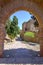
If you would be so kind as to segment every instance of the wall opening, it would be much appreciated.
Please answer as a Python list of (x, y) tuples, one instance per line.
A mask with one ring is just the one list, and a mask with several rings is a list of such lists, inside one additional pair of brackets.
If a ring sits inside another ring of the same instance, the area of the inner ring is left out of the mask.
[[(33, 55), (33, 56), (39, 56), (39, 51), (40, 51), (40, 45), (38, 40), (38, 33), (39, 33), (39, 24), (37, 18), (34, 16), (34, 14), (32, 14), (27, 11), (24, 10), (20, 10), (14, 13), (13, 15), (10, 16), (6, 22), (5, 28), (6, 28), (6, 38), (4, 43), (4, 57), (15, 57), (18, 56), (21, 57), (21, 54), (23, 56), (25, 55), (29, 57), (29, 56), (32, 56)], [(30, 37), (24, 35), (32, 33), (32, 35), (29, 35)], [(15, 22), (15, 21), (17, 21)], [(6, 25), (8, 25), (6, 26)], [(28, 33), (28, 32), (30, 32)], [(34, 37), (34, 36), (36, 36)], [(33, 37), (31, 38), (31, 37)], [(30, 53), (32, 53), (30, 54)], [(13, 23), (12, 22), (13, 22)], [(16, 26), (15, 25), (16, 25)], [(14, 26), (15, 26), (15, 27)], [(18, 31), (17, 30), (18, 30)], [(12, 34), (13, 33), (13, 34)], [(17, 35), (16, 35), (17, 34)]]

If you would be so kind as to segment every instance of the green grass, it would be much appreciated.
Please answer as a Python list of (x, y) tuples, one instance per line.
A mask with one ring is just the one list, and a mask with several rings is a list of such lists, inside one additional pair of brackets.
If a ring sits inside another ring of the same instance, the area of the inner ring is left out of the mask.
[(33, 32), (27, 32), (23, 35), (26, 36), (33, 38), (35, 37), (35, 33)]

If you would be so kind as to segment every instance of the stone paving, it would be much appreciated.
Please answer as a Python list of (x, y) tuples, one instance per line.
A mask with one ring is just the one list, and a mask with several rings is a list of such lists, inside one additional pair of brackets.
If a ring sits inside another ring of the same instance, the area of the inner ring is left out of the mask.
[[(21, 40), (20, 37), (17, 37), (16, 40), (14, 39), (13, 42), (11, 42), (9, 41), (9, 42), (4, 43), (4, 58), (0, 58), (0, 62), (1, 64), (3, 63), (4, 64), (6, 65), (6, 64), (12, 64), (13, 65), (13, 64), (21, 65), (21, 64), (28, 65), (30, 64), (30, 65), (33, 65), (33, 64), (40, 64), (41, 65), (42, 64), (43, 65), (43, 57), (40, 57), (39, 52), (40, 51), (40, 45), (38, 43), (26, 42)], [(9, 42), (10, 42), (10, 43)]]

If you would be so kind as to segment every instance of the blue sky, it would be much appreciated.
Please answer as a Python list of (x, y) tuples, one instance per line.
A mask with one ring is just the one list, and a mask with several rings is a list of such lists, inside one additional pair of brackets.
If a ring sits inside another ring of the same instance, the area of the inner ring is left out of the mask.
[(29, 12), (27, 11), (22, 10), (18, 11), (14, 13), (10, 16), (11, 21), (15, 15), (18, 19), (18, 25), (20, 28), (21, 30), (22, 28), (22, 23), (25, 22), (26, 22), (31, 19), (31, 16)]

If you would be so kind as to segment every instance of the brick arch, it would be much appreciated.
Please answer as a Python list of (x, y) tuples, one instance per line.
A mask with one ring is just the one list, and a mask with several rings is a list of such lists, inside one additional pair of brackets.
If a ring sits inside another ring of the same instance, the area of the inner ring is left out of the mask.
[(42, 24), (40, 21), (41, 19), (39, 15), (38, 16), (37, 12), (34, 12), (36, 11), (32, 9), (28, 9), (27, 7), (19, 7), (15, 9), (8, 12), (9, 14), (10, 15), (6, 15), (5, 20), (2, 21), (5, 23), (6, 23), (6, 20), (14, 13), (20, 10), (28, 11), (29, 12), (34, 15), (37, 19), (39, 24), (41, 23)]
[[(4, 34), (6, 33), (4, 33), (6, 31), (4, 30), (4, 25), (5, 25), (6, 21), (9, 17), (13, 13), (19, 10), (25, 10), (25, 11), (29, 11), (31, 13), (34, 14), (34, 15), (37, 18), (38, 21), (40, 26), (40, 33), (39, 33), (39, 37), (40, 39), (39, 39), (39, 43), (40, 43), (40, 55), (43, 56), (43, 53), (42, 53), (43, 52), (43, 39), (42, 39), (43, 38), (43, 8), (39, 6), (43, 6), (43, 5), (41, 5), (41, 3), (40, 3), (42, 0), (39, 3), (38, 2), (36, 2), (36, 0), (35, 0), (35, 3), (34, 0), (20, 0), (18, 1), (18, 0), (0, 0), (0, 2), (1, 4), (0, 4), (0, 8), (1, 10), (0, 10), (0, 24), (1, 26), (0, 26), (0, 38), (1, 39), (0, 42), (1, 44), (0, 45), (1, 45), (1, 50), (0, 50), (0, 58), (3, 55), (3, 48), (2, 47), (3, 47), (4, 39), (5, 38), (5, 35)], [(1, 33), (3, 34), (1, 35)], [(2, 35), (4, 35), (3, 37)], [(42, 3), (43, 4), (43, 3)], [(39, 5), (40, 4), (40, 5)], [(3, 25), (4, 24), (4, 25)], [(2, 32), (3, 32), (3, 33)]]
[[(14, 1), (14, 2), (9, 5), (8, 7), (8, 5), (4, 8), (3, 12), (4, 10), (4, 13), (2, 17), (2, 22), (5, 23), (7, 19), (8, 19), (11, 14), (19, 10), (24, 10), (29, 12), (33, 14), (34, 14), (34, 15), (37, 19), (40, 25), (41, 23), (42, 25), (42, 14), (41, 16), (42, 13), (39, 8), (36, 4), (36, 3), (31, 2), (33, 3), (30, 2), (32, 1), (27, 2), (26, 0), (26, 4), (24, 0), (22, 5), (22, 1), (18, 2)], [(16, 4), (17, 4), (17, 5), (16, 6)], [(29, 4), (29, 5), (28, 6), (28, 4)], [(11, 5), (12, 5), (12, 6), (11, 7)], [(15, 6), (14, 7), (14, 5), (15, 5)], [(10, 6), (10, 7), (9, 8), (9, 6)], [(41, 22), (40, 23), (40, 21), (41, 21)]]

